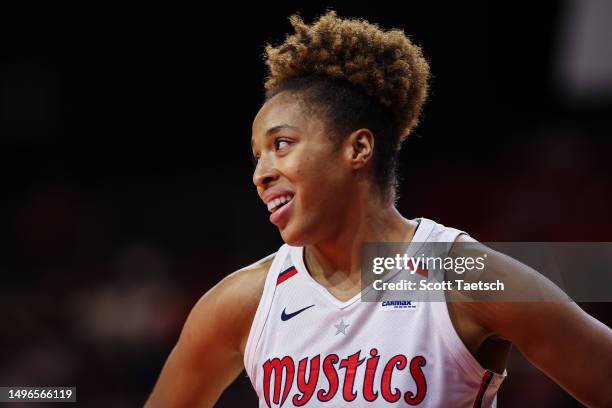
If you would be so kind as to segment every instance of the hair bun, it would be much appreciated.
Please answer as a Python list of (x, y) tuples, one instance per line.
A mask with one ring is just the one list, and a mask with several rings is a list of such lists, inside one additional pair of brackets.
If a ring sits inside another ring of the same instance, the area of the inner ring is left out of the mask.
[(411, 42), (401, 29), (384, 30), (364, 20), (338, 18), (335, 11), (329, 11), (309, 26), (297, 15), (291, 15), (290, 20), (296, 34), (288, 35), (283, 44), (276, 47), (267, 44), (265, 51), (265, 60), (270, 72), (265, 83), (266, 91), (272, 91), (289, 79), (311, 75), (326, 75), (336, 79), (345, 80), (374, 97), (382, 104), (392, 109), (401, 141), (405, 140), (416, 125), (428, 92), (429, 66), (419, 47)]

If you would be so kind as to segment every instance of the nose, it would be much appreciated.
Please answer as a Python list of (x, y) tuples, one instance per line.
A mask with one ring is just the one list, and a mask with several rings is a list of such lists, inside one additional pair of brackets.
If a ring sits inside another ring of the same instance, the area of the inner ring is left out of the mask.
[(273, 182), (279, 178), (278, 171), (274, 167), (268, 160), (264, 160), (264, 156), (262, 155), (259, 160), (254, 171), (253, 176), (253, 182), (257, 188), (266, 188)]

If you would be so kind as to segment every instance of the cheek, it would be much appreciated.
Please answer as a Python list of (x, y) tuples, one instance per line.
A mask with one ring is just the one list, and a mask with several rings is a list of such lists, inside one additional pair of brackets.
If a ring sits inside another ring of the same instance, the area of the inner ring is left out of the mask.
[(289, 181), (293, 183), (302, 201), (310, 206), (317, 203), (338, 200), (338, 195), (343, 193), (347, 185), (347, 175), (342, 166), (341, 158), (339, 152), (330, 152), (329, 147), (307, 152), (303, 151), (300, 155), (296, 155), (296, 160), (287, 163), (287, 174)]
[(317, 206), (317, 210), (330, 211), (336, 207), (344, 205), (343, 199), (348, 196), (348, 188), (350, 187), (344, 173), (337, 166), (329, 165), (319, 165), (309, 171), (304, 171), (303, 176), (304, 183), (299, 187), (302, 193), (302, 198), (305, 205), (313, 209)]
[(287, 163), (286, 169), (288, 178), (297, 185), (307, 186), (307, 185), (319, 183), (322, 176), (325, 172), (324, 165), (324, 160), (318, 160), (312, 155), (303, 154), (297, 159)]

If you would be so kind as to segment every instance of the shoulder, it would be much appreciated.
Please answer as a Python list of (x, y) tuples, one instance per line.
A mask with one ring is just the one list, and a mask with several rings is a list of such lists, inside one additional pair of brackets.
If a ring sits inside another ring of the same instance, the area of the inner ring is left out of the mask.
[(186, 321), (178, 341), (165, 363), (154, 390), (147, 403), (146, 407), (169, 406), (213, 406), (225, 388), (231, 384), (243, 369), (243, 359), (240, 347), (243, 336), (247, 335), (263, 289), (267, 272), (274, 256), (270, 256), (250, 266), (230, 274), (203, 295), (193, 308)]
[(248, 266), (238, 270), (230, 274), (221, 280), (214, 288), (233, 300), (240, 298), (244, 298), (251, 301), (255, 299), (258, 301), (261, 296), (267, 275), (277, 253), (274, 253)]
[[(612, 364), (612, 330), (586, 313), (558, 287), (539, 272), (511, 257), (491, 249), (469, 237), (460, 235), (452, 249), (463, 243), (471, 250), (487, 255), (486, 268), (469, 279), (487, 282), (500, 279), (504, 284), (504, 290), (493, 296), (476, 296), (467, 292), (461, 293), (459, 298), (467, 302), (457, 303), (465, 314), (488, 332), (494, 339), (512, 342), (527, 359), (585, 405), (592, 406), (610, 406), (609, 384), (611, 377), (609, 368)], [(586, 370), (584, 361), (590, 361)]]
[[(452, 274), (446, 278), (459, 279), (468, 284), (477, 286), (479, 290), (461, 289), (450, 292), (452, 300), (456, 302), (455, 306), (464, 311), (467, 317), (476, 321), (494, 336), (515, 342), (530, 341), (533, 334), (532, 324), (536, 315), (551, 316), (560, 311), (574, 309), (575, 305), (562, 290), (540, 273), (527, 265), (503, 253), (497, 251), (467, 235), (458, 235), (452, 249), (452, 257), (474, 258), (482, 257), (484, 268), (468, 270), (460, 275)], [(502, 282), (496, 287), (500, 290), (486, 290), (483, 285)]]
[(242, 353), (257, 308), (262, 295), (267, 275), (276, 254), (272, 254), (257, 262), (228, 275), (202, 296), (195, 305), (186, 321), (184, 331), (190, 332), (197, 338), (198, 332), (207, 328), (214, 328), (217, 334), (228, 340), (232, 348)]

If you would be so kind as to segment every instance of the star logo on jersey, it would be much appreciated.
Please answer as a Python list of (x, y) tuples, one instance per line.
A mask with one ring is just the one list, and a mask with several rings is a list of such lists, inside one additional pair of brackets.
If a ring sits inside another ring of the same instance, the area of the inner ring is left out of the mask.
[(333, 326), (337, 329), (335, 335), (337, 335), (341, 333), (345, 335), (346, 335), (346, 330), (350, 324), (345, 324), (343, 320), (342, 318), (341, 322)]
[(291, 313), (286, 313), (286, 308), (284, 308), (281, 314), (281, 319), (282, 321), (286, 321), (296, 316), (306, 310), (316, 305), (313, 305), (315, 304), (308, 306)]

